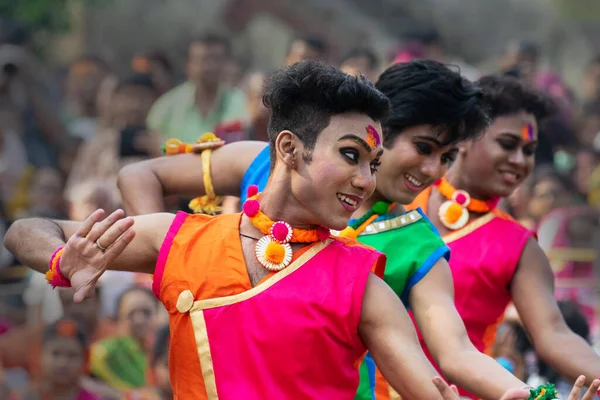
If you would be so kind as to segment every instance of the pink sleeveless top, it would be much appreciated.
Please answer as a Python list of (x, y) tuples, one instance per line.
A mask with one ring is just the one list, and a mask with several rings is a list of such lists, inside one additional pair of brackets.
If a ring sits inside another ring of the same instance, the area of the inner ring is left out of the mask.
[[(489, 355), (496, 336), (497, 326), (502, 319), (505, 311), (511, 300), (510, 284), (527, 241), (534, 236), (534, 232), (526, 229), (504, 212), (494, 209), (489, 213), (473, 221), (463, 228), (447, 235), (443, 239), (450, 248), (451, 254), (449, 262), (453, 278), (455, 291), (455, 305), (465, 325), (470, 339), (478, 350)], [(426, 211), (430, 190), (420, 194), (409, 208), (421, 207)], [(427, 348), (419, 331), (419, 337), (426, 355), (439, 372), (440, 370)], [(461, 395), (476, 398), (465, 392), (461, 390)]]
[(178, 213), (159, 255), (154, 287), (170, 314), (171, 336), (170, 371), (175, 398), (188, 399), (353, 399), (359, 382), (358, 364), (366, 349), (358, 334), (358, 329), (365, 285), (372, 268), (382, 276), (385, 260), (384, 256), (353, 241), (332, 239), (312, 245), (298, 255), (286, 269), (270, 275), (256, 286), (251, 288), (245, 265), (239, 234), (240, 213), (213, 217)]

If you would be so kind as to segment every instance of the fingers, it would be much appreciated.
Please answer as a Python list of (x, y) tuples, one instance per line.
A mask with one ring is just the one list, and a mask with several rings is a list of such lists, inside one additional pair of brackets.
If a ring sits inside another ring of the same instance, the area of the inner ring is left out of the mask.
[(568, 400), (579, 400), (580, 398), (580, 393), (585, 383), (585, 376), (581, 375), (582, 376), (579, 376), (574, 385), (569, 395)]
[(99, 236), (98, 240), (104, 249), (108, 250), (112, 246), (118, 241), (120, 237), (132, 227), (134, 223), (134, 219), (132, 217), (128, 217), (120, 220), (110, 226), (104, 233)]
[[(94, 224), (87, 234), (87, 238), (90, 242), (94, 242), (104, 234), (109, 228), (122, 219), (124, 215), (124, 211), (119, 209), (114, 212), (104, 219)], [(102, 242), (102, 247), (108, 247), (110, 243)]]
[(530, 395), (530, 391), (525, 389), (510, 389), (504, 394), (500, 400), (525, 400), (529, 399)]
[(89, 233), (96, 223), (100, 221), (104, 215), (104, 210), (99, 209), (94, 212), (85, 220), (75, 234), (80, 237), (86, 237)]
[(121, 254), (126, 247), (130, 244), (133, 239), (135, 235), (135, 231), (133, 229), (129, 229), (123, 233), (117, 241), (111, 246), (108, 249), (105, 253), (105, 263), (109, 264), (120, 254)]
[(432, 380), (444, 400), (459, 400), (459, 397), (457, 393), (449, 386), (448, 385), (444, 380), (439, 377), (434, 377)]
[(595, 379), (588, 389), (586, 393), (583, 397), (582, 400), (593, 400), (596, 394), (600, 388), (600, 381), (599, 379)]
[[(83, 287), (78, 289), (73, 295), (73, 299), (75, 303), (80, 303), (85, 300), (88, 299), (92, 298), (94, 295), (95, 290), (95, 286), (97, 279), (96, 279), (92, 282), (91, 282)], [(100, 274), (98, 277), (99, 278)]]
[(450, 385), (450, 388), (454, 394), (458, 397), (459, 397), (459, 392), (457, 387), (455, 386), (457, 385)]

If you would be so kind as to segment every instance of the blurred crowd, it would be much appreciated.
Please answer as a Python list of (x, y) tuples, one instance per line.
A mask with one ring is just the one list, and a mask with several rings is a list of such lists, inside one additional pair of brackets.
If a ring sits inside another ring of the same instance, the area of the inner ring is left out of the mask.
[[(116, 68), (99, 56), (87, 54), (58, 69), (50, 69), (36, 57), (31, 31), (16, 23), (0, 36), (0, 239), (12, 220), (28, 216), (82, 220), (98, 207), (112, 212), (122, 205), (116, 183), (119, 170), (128, 163), (162, 155), (161, 145), (170, 137), (193, 143), (203, 132), (214, 132), (225, 141), (266, 140), (267, 112), (261, 101), (263, 80), (270, 71), (246, 70), (237, 59), (226, 36), (214, 33), (201, 34), (188, 43), (185, 65), (176, 65), (159, 49), (143, 49), (128, 61), (127, 73), (116, 73)], [(367, 47), (353, 49), (340, 60), (330, 60), (327, 43), (312, 37), (299, 37), (291, 43), (282, 66), (306, 59), (325, 59), (349, 74), (361, 73), (374, 81), (389, 64), (420, 58), (432, 59), (456, 66), (469, 79), (496, 72), (513, 75), (549, 93), (561, 108), (558, 116), (541, 130), (536, 172), (503, 206), (520, 222), (538, 231), (539, 241), (551, 261), (556, 277), (556, 294), (570, 328), (592, 342), (598, 334), (596, 267), (600, 205), (600, 56), (591, 55), (579, 87), (569, 87), (557, 72), (541, 68), (542, 55), (535, 43), (524, 41), (508, 45), (495, 71), (481, 71), (445, 51), (442, 38), (431, 28), (402, 37), (402, 44), (383, 58)], [(8, 398), (7, 391), (24, 393), (23, 399), (47, 399), (41, 396), (49, 382), (67, 388), (81, 384), (93, 395), (107, 399), (172, 399), (167, 366), (169, 336), (165, 312), (149, 289), (152, 277), (120, 272), (106, 272), (96, 298), (76, 305), (69, 289), (52, 290), (43, 276), (23, 268), (0, 244), (0, 374), (4, 384), (0, 399)], [(523, 380), (561, 384), (561, 378), (537, 359), (516, 315), (508, 313), (499, 330), (494, 356)], [(171, 210), (186, 209), (187, 199), (173, 198), (166, 203)], [(227, 199), (226, 212), (236, 212), (240, 206), (236, 199)]]

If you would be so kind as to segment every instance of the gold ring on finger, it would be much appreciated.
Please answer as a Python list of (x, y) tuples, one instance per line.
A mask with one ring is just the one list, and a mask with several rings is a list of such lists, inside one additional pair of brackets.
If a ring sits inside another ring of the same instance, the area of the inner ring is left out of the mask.
[(102, 246), (100, 242), (100, 238), (98, 238), (95, 243), (96, 243), (96, 244), (101, 251), (106, 251), (107, 249), (107, 247)]

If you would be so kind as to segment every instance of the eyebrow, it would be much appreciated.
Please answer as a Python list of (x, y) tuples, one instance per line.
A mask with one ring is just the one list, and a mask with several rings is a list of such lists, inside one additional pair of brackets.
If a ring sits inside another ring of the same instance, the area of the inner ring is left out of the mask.
[[(503, 132), (498, 135), (500, 136), (509, 136), (512, 138), (518, 139), (519, 141), (523, 141), (523, 139), (520, 135), (510, 132)], [(539, 141), (539, 139), (537, 138), (529, 141), (528, 140), (528, 144), (531, 143), (538, 143)]]
[(346, 134), (339, 139), (339, 141), (346, 140), (352, 140), (358, 142), (367, 152), (371, 153), (375, 149), (370, 146), (365, 140), (358, 136), (353, 134)]
[(443, 147), (444, 145), (437, 139), (430, 136), (414, 136), (414, 138), (427, 141), (434, 143), (437, 147)]

